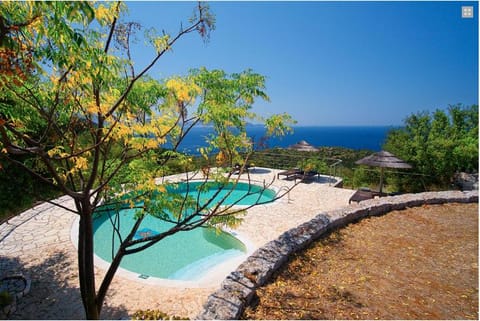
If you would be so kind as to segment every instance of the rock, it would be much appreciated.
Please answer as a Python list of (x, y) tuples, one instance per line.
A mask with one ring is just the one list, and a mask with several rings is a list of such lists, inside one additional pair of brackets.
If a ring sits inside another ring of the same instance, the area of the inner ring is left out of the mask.
[(478, 173), (474, 174), (471, 174), (463, 172), (459, 172), (454, 175), (454, 184), (463, 191), (472, 190), (478, 190)]

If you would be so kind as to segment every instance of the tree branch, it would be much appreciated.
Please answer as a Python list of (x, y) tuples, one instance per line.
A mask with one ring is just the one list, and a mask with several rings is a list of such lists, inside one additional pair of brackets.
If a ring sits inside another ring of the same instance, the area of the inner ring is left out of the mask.
[(201, 20), (196, 23), (185, 30), (178, 33), (175, 38), (174, 38), (167, 44), (167, 48), (159, 52), (155, 58), (136, 76), (131, 80), (124, 92), (105, 115), (105, 119), (106, 118), (110, 117), (116, 110), (124, 100), (133, 87), (136, 81), (148, 72), (171, 46), (182, 36), (195, 30), (198, 25), (200, 24)]

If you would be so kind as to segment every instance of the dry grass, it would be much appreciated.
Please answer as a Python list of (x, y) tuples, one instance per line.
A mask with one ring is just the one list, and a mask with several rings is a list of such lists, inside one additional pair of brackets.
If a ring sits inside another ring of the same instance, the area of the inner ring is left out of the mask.
[(257, 291), (258, 296), (244, 314), (242, 318), (261, 319), (478, 319), (478, 204), (449, 204), (440, 206), (428, 206), (393, 212), (383, 216), (368, 218), (332, 233), (292, 259), (274, 278), (271, 283)]

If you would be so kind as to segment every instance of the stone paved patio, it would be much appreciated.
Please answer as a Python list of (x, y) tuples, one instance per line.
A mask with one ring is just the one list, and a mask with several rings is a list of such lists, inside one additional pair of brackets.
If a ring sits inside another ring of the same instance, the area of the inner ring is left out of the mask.
[[(0, 276), (18, 273), (22, 273), (32, 280), (30, 293), (18, 301), (17, 311), (9, 318), (16, 319), (80, 319), (84, 318), (78, 286), (76, 249), (71, 239), (71, 230), (76, 218), (75, 214), (50, 204), (44, 203), (22, 213), (0, 226)], [(347, 206), (353, 190), (335, 188), (323, 177), (319, 181), (308, 183), (301, 183), (284, 198), (272, 204), (258, 206), (249, 210), (242, 224), (235, 232), (248, 240), (254, 250), (289, 229), (312, 218), (320, 212)], [(215, 281), (204, 287), (169, 286), (150, 284), (153, 282), (134, 280), (119, 272), (115, 277), (108, 294), (101, 317), (108, 319), (125, 319), (138, 309), (157, 309), (172, 315), (186, 316), (192, 318), (199, 313), (209, 294), (216, 290), (225, 276), (241, 262), (236, 262), (215, 276)], [(271, 180), (278, 171), (266, 169), (258, 169), (252, 172), (251, 179), (258, 183)], [(293, 182), (278, 179), (274, 184), (276, 190), (291, 186)], [(64, 206), (73, 207), (73, 202), (67, 197), (62, 197), (57, 200)], [(96, 276), (98, 284), (105, 270), (97, 266)]]

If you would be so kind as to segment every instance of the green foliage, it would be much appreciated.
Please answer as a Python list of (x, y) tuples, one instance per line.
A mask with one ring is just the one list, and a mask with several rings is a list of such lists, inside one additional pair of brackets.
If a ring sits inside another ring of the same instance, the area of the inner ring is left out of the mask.
[(355, 188), (357, 188), (369, 186), (372, 181), (372, 174), (363, 167), (359, 167), (354, 170), (353, 174), (352, 183)]
[(329, 169), (326, 161), (321, 159), (313, 158), (307, 158), (297, 163), (297, 167), (302, 169), (305, 171), (316, 171), (320, 173), (328, 173)]
[(189, 320), (189, 318), (176, 316), (171, 316), (159, 310), (152, 310), (148, 309), (146, 310), (138, 310), (133, 314), (132, 319), (135, 320)]
[(12, 303), (13, 301), (13, 297), (6, 291), (0, 291), (0, 308), (2, 308)]
[(293, 133), (293, 130), (291, 126), (297, 123), (291, 116), (285, 113), (274, 115), (265, 120), (266, 133), (267, 137), (272, 136), (282, 136)]
[(238, 212), (237, 210), (226, 210), (222, 216), (223, 217), (215, 216), (211, 218), (206, 225), (214, 228), (217, 235), (222, 232), (222, 227), (234, 228), (238, 228), (243, 221), (243, 217), (246, 213), (246, 211), (242, 211)]
[[(49, 184), (37, 180), (19, 167), (0, 158), (0, 221), (18, 213), (33, 206), (36, 201), (44, 199), (50, 199), (59, 195), (58, 190), (54, 188)], [(15, 157), (19, 161), (28, 161), (23, 157)]]
[[(249, 120), (262, 119), (250, 110), (257, 99), (269, 100), (265, 91), (265, 77), (250, 70), (229, 75), (221, 70), (209, 70), (202, 68), (191, 71), (191, 76), (197, 86), (204, 89), (203, 96), (196, 112), (201, 122), (212, 126), (215, 133), (208, 138), (208, 147), (199, 151), (205, 156), (215, 150), (219, 151), (217, 157), (217, 165), (224, 166), (231, 166), (237, 162), (241, 162), (240, 152), (247, 153), (253, 151), (253, 145), (246, 135), (246, 125)], [(278, 120), (279, 127), (289, 128), (287, 124), (281, 121), (284, 117)], [(279, 132), (275, 134), (283, 134)]]
[(426, 187), (432, 189), (449, 187), (454, 173), (458, 171), (474, 172), (478, 170), (478, 106), (450, 105), (447, 111), (438, 110), (431, 114), (426, 112), (417, 113), (410, 116), (405, 120), (405, 126), (399, 129), (392, 130), (388, 135), (384, 148), (414, 166), (414, 171), (423, 175), (422, 177), (414, 176), (401, 178), (397, 182), (402, 189), (412, 191), (421, 191)]

